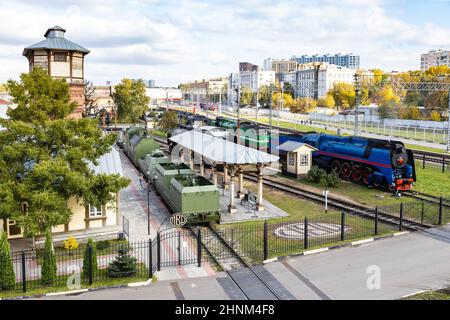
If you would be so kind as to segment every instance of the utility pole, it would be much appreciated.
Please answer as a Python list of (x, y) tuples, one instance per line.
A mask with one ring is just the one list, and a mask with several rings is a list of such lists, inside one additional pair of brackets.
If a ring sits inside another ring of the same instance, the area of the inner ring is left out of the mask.
[(256, 121), (258, 121), (258, 117), (259, 103), (259, 89), (257, 86), (256, 95)]
[(269, 105), (269, 126), (270, 134), (272, 134), (272, 119), (273, 113), (272, 115), (273, 105), (273, 98), (272, 100), (273, 92), (273, 86), (274, 85), (270, 84), (270, 88)]
[(449, 102), (448, 100), (449, 105), (448, 106), (448, 129), (447, 146), (447, 152), (450, 152), (450, 89), (448, 92), (448, 98)]
[(359, 101), (360, 85), (359, 76), (356, 72), (354, 76), (355, 86), (355, 121), (354, 134), (355, 136), (359, 136)]
[(240, 144), (240, 105), (241, 93), (241, 89), (240, 80), (239, 83), (237, 91), (237, 143)]

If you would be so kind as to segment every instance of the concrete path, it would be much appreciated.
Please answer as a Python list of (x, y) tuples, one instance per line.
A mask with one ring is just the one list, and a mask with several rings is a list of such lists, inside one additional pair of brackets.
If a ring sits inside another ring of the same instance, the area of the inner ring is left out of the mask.
[[(396, 299), (424, 290), (441, 288), (450, 285), (450, 225), (441, 228), (401, 236), (365, 244), (358, 247), (349, 247), (311, 255), (295, 257), (258, 267), (257, 274), (264, 276), (272, 291), (277, 290), (286, 299), (315, 300), (338, 299)], [(115, 289), (86, 293), (76, 297), (62, 297), (66, 299), (121, 299), (125, 297), (129, 299), (198, 299), (204, 300), (221, 299), (241, 300), (248, 296), (260, 299), (266, 289), (258, 287), (255, 281), (249, 281), (250, 275), (238, 274), (230, 277), (223, 272), (214, 276), (164, 281), (160, 281), (147, 287), (137, 288)], [(271, 294), (266, 292), (262, 299), (271, 299)], [(235, 283), (232, 278), (240, 285)]]

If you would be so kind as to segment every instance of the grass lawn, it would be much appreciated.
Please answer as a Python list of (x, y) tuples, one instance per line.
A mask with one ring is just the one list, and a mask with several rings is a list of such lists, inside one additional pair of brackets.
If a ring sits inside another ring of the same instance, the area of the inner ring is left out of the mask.
[(404, 300), (450, 300), (450, 288), (446, 288), (446, 289), (432, 291), (428, 291), (411, 296), (401, 299)]
[[(43, 295), (49, 293), (70, 291), (70, 290), (67, 286), (67, 282), (68, 276), (58, 276), (54, 285), (48, 286), (43, 286), (39, 280), (27, 281), (27, 293), (22, 292), (21, 284), (16, 284), (15, 290), (7, 291), (0, 291), (0, 299), (19, 297), (22, 296), (34, 296)], [(113, 286), (126, 285), (129, 283), (148, 281), (148, 271), (144, 264), (140, 263), (137, 266), (137, 272), (135, 276), (120, 278), (108, 278), (106, 269), (97, 271), (94, 275), (94, 281), (90, 287), (85, 280), (82, 280), (81, 289), (94, 288)]]
[(438, 196), (445, 196), (450, 197), (450, 173), (447, 168), (446, 173), (442, 173), (442, 169), (440, 165), (432, 165), (427, 162), (425, 169), (422, 169), (422, 162), (418, 160), (416, 163), (416, 167), (417, 181), (414, 188), (416, 191), (433, 195)]
[[(281, 120), (277, 121), (275, 118), (271, 121), (273, 126), (278, 126), (284, 128), (297, 130), (306, 132), (313, 131), (324, 133), (332, 134), (336, 134), (336, 132), (319, 128), (313, 126), (309, 126), (290, 122)], [(269, 118), (265, 117), (258, 117), (258, 122), (265, 124), (269, 124)], [(247, 117), (246, 119), (254, 121), (256, 121), (256, 117)]]
[[(326, 213), (324, 207), (318, 204), (267, 187), (263, 190), (265, 199), (289, 214), (289, 217), (278, 219), (269, 220), (269, 236), (268, 249), (269, 257), (285, 256), (291, 254), (301, 253), (305, 250), (303, 237), (293, 240), (284, 239), (274, 234), (275, 230), (283, 226), (304, 221), (307, 216), (311, 228), (318, 223), (324, 223), (329, 226), (333, 226), (333, 230), (329, 231), (319, 236), (310, 235), (308, 249), (330, 246), (341, 244), (348, 241), (370, 237), (374, 236), (374, 221), (369, 219), (365, 219), (361, 217), (348, 214), (346, 216), (346, 224), (345, 241), (342, 242), (340, 236), (341, 213), (335, 210), (329, 210)], [(261, 262), (263, 258), (263, 221), (255, 221), (229, 225), (220, 225), (216, 227), (222, 235), (229, 243), (233, 243), (234, 248), (253, 262)], [(395, 232), (395, 228), (379, 223), (379, 235)], [(245, 188), (253, 192), (256, 192), (256, 187), (253, 183), (246, 182)]]

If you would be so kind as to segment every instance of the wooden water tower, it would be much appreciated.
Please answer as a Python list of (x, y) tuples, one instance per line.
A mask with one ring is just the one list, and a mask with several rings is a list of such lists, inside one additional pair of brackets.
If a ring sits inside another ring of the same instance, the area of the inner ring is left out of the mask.
[(40, 67), (47, 71), (50, 76), (57, 79), (65, 79), (70, 86), (71, 99), (77, 103), (79, 107), (69, 116), (72, 118), (81, 118), (84, 106), (84, 57), (91, 51), (77, 44), (66, 39), (64, 35), (66, 30), (58, 26), (56, 26), (48, 29), (44, 36), (46, 39), (40, 42), (25, 48), (23, 54), (29, 61), (29, 67), (30, 71), (35, 67)]

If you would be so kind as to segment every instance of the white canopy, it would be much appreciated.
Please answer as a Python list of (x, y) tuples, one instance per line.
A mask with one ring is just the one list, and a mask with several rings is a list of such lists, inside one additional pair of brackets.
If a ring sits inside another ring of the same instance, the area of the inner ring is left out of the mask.
[(183, 147), (203, 156), (205, 158), (217, 164), (267, 164), (279, 161), (279, 157), (241, 145), (192, 130), (193, 131), (188, 131), (170, 138), (171, 141)]

